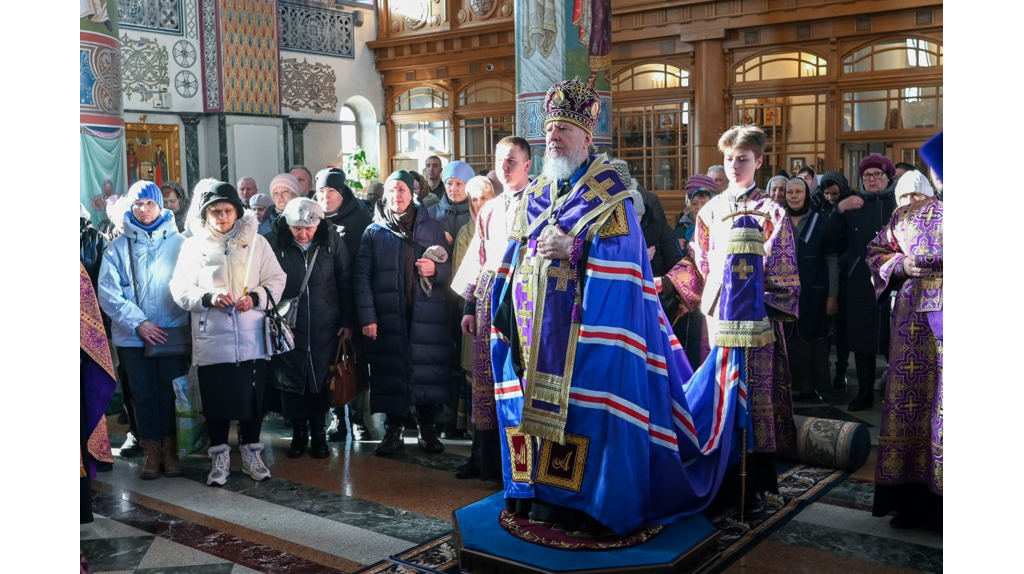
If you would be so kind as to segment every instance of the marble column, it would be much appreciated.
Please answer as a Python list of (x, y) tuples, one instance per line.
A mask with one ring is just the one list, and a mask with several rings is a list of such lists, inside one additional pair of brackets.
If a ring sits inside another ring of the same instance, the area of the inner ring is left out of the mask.
[(722, 163), (722, 155), (717, 146), (718, 139), (729, 126), (728, 113), (732, 103), (726, 100), (726, 65), (723, 39), (709, 39), (695, 42), (695, 67), (700, 76), (694, 83), (694, 112), (693, 117), (694, 157), (692, 164), (695, 173), (705, 173), (708, 167)]
[(193, 113), (181, 113), (180, 117), (184, 125), (184, 139), (186, 162), (186, 180), (183, 185), (187, 190), (191, 190), (195, 186), (199, 179), (199, 145), (198, 126), (204, 116), (203, 114)]
[(80, 186), (80, 202), (86, 207), (94, 224), (99, 224), (106, 216), (105, 193), (125, 194), (130, 185), (126, 152), (123, 110), (120, 44), (118, 33), (118, 15), (116, 3), (99, 3), (98, 10), (93, 12), (94, 3), (84, 4), (80, 16)]
[(532, 145), (533, 173), (540, 173), (544, 151), (544, 100), (548, 89), (554, 84), (577, 76), (584, 81), (591, 80), (601, 100), (601, 110), (593, 135), (593, 144), (603, 150), (611, 146), (611, 93), (609, 84), (611, 7), (610, 0), (515, 0), (516, 99), (516, 135), (523, 137)]
[(303, 165), (304, 161), (304, 130), (307, 126), (309, 122), (308, 120), (288, 118), (288, 122), (292, 132), (293, 161), (291, 165)]

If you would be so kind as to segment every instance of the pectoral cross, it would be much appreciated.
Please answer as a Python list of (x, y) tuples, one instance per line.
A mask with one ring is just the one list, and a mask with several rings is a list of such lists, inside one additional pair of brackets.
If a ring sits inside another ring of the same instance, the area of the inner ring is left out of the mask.
[(611, 178), (610, 178), (603, 183), (598, 183), (594, 177), (587, 180), (587, 186), (591, 189), (581, 195), (585, 200), (590, 201), (598, 197), (604, 202), (610, 201), (611, 197), (606, 191), (615, 185)]
[(753, 272), (755, 269), (754, 267), (747, 264), (745, 258), (741, 258), (737, 265), (732, 266), (732, 272), (739, 275), (739, 279), (744, 280), (748, 279), (748, 274)]
[(568, 280), (573, 279), (572, 271), (567, 267), (560, 267), (550, 266), (547, 271), (547, 276), (557, 278), (556, 290), (561, 291), (566, 291), (568, 286)]

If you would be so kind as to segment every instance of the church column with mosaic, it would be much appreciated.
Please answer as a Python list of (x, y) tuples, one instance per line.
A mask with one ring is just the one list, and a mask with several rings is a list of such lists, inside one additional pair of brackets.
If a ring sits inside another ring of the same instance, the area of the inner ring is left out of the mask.
[(80, 201), (86, 208), (93, 223), (98, 224), (106, 218), (106, 207), (116, 200), (117, 195), (125, 193), (128, 187), (122, 95), (121, 44), (118, 38), (117, 4), (104, 2), (81, 3), (80, 18)]
[(539, 172), (543, 164), (544, 128), (544, 101), (548, 88), (561, 81), (578, 77), (589, 82), (598, 94), (600, 102), (599, 116), (593, 130), (593, 144), (601, 149), (611, 148), (611, 94), (609, 80), (611, 61), (611, 0), (517, 0), (515, 4), (516, 110), (516, 135), (526, 138), (532, 148), (533, 171)]

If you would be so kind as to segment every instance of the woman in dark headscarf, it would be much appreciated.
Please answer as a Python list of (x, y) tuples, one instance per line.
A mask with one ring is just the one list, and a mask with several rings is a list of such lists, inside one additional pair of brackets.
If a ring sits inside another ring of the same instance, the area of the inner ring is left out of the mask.
[(439, 223), (414, 201), (412, 176), (402, 169), (390, 175), (385, 182), (384, 199), (375, 205), (374, 221), (363, 234), (355, 266), (356, 309), (363, 335), (369, 339), (370, 385), (370, 404), (372, 413), (386, 413), (386, 434), (376, 449), (377, 455), (390, 455), (403, 448), (403, 422), (411, 405), (415, 405), (419, 426), (419, 444), (430, 454), (444, 451), (434, 424), (436, 405), (449, 403), (448, 379), (451, 330), (446, 298), (451, 274), (445, 234)]
[(189, 209), (191, 201), (190, 195), (178, 181), (165, 181), (160, 189), (162, 193), (164, 208), (170, 210), (174, 217), (176, 226), (179, 231), (184, 231), (184, 225)]
[(827, 224), (827, 216), (810, 210), (809, 188), (805, 180), (796, 176), (787, 182), (784, 200), (796, 241), (796, 255), (801, 287), (798, 321), (784, 324), (795, 401), (821, 403), (820, 390), (829, 390), (829, 335), (831, 331), (831, 316), (837, 312), (838, 280), (838, 268), (834, 245)]

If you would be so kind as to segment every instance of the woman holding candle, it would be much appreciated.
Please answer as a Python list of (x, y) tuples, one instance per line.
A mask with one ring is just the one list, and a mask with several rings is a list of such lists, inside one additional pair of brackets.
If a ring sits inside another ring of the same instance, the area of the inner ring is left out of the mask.
[(258, 225), (255, 213), (245, 209), (234, 187), (225, 182), (215, 182), (200, 197), (199, 221), (192, 222), (193, 236), (184, 242), (170, 284), (171, 293), (176, 303), (192, 314), (193, 362), (197, 367), (201, 398), (210, 436), (209, 454), (212, 465), (206, 484), (224, 485), (230, 472), (228, 437), (231, 420), (239, 420), (239, 446), (242, 457), (242, 472), (258, 482), (271, 476), (261, 458), (263, 444), (259, 441), (263, 412), (262, 405), (269, 355), (264, 338), (264, 315), (269, 306), (268, 292), (277, 302), (282, 294), (287, 279), (268, 242), (256, 233)]

